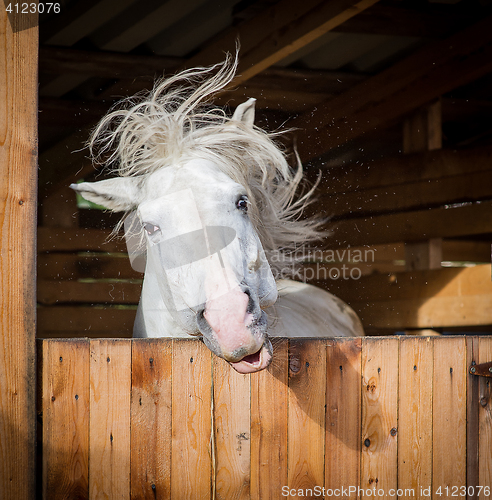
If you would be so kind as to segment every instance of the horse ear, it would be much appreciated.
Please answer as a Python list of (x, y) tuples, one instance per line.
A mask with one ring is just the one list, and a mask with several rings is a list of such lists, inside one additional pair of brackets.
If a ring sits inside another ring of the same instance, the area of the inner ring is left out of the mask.
[(116, 212), (130, 210), (136, 208), (138, 204), (139, 194), (139, 182), (137, 179), (128, 177), (122, 178), (120, 177), (91, 183), (87, 182), (83, 182), (78, 184), (71, 184), (70, 188), (81, 194), (83, 198), (111, 210)]
[(239, 105), (236, 109), (233, 115), (232, 120), (237, 121), (244, 123), (248, 127), (252, 128), (254, 123), (255, 115), (255, 105), (256, 99), (252, 98), (245, 102)]

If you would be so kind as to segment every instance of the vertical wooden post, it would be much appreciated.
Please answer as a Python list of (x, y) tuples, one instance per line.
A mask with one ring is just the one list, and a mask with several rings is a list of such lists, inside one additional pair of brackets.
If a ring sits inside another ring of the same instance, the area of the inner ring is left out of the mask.
[(35, 497), (35, 237), (37, 177), (37, 68), (38, 36), (37, 27), (25, 29), (23, 23), (32, 21), (29, 16), (16, 18), (17, 28), (14, 33), (3, 4), (0, 10), (0, 289), (0, 499), (31, 499)]
[[(439, 100), (426, 107), (417, 111), (406, 119), (403, 125), (403, 152), (407, 154), (412, 153), (440, 149), (442, 148), (442, 110), (441, 101)], [(429, 240), (405, 245), (405, 257), (407, 270), (430, 269), (437, 269), (441, 267), (442, 255), (442, 239), (438, 238)]]

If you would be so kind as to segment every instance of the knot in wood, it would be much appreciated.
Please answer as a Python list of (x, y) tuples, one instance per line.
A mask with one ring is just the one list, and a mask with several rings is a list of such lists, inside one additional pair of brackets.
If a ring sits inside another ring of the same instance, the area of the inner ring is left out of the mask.
[(301, 366), (301, 362), (300, 357), (295, 355), (291, 355), (289, 358), (289, 370), (294, 373), (298, 373), (300, 370)]

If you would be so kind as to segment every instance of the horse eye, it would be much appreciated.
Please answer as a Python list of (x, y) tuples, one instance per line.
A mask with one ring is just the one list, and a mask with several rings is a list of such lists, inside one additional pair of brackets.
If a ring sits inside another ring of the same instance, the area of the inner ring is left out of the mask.
[(160, 227), (156, 225), (149, 223), (145, 223), (144, 226), (144, 228), (148, 235), (152, 235), (156, 233), (158, 231), (160, 231)]
[(236, 203), (236, 207), (246, 213), (248, 209), (248, 200), (246, 196), (241, 196)]

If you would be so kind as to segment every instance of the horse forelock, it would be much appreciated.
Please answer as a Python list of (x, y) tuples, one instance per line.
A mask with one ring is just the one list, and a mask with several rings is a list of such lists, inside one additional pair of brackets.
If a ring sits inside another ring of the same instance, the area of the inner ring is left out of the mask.
[(268, 133), (256, 127), (250, 127), (227, 116), (222, 108), (209, 105), (211, 97), (225, 88), (233, 80), (237, 67), (237, 58), (228, 56), (224, 63), (211, 68), (199, 68), (182, 72), (172, 77), (158, 81), (151, 92), (138, 95), (124, 101), (104, 117), (93, 132), (89, 145), (95, 163), (109, 164), (116, 175), (144, 178), (160, 169), (178, 165), (192, 159), (207, 159), (215, 163), (220, 170), (247, 189), (251, 204), (251, 218), (268, 258), (275, 252), (280, 252), (282, 258), (269, 259), (272, 266), (285, 268), (285, 262), (290, 251), (320, 238), (326, 234), (319, 229), (323, 222), (316, 218), (300, 219), (303, 210), (311, 201), (314, 187), (301, 195), (297, 194), (303, 182), (302, 165), (296, 154), (297, 166), (291, 169), (284, 153), (275, 141), (279, 133)]

